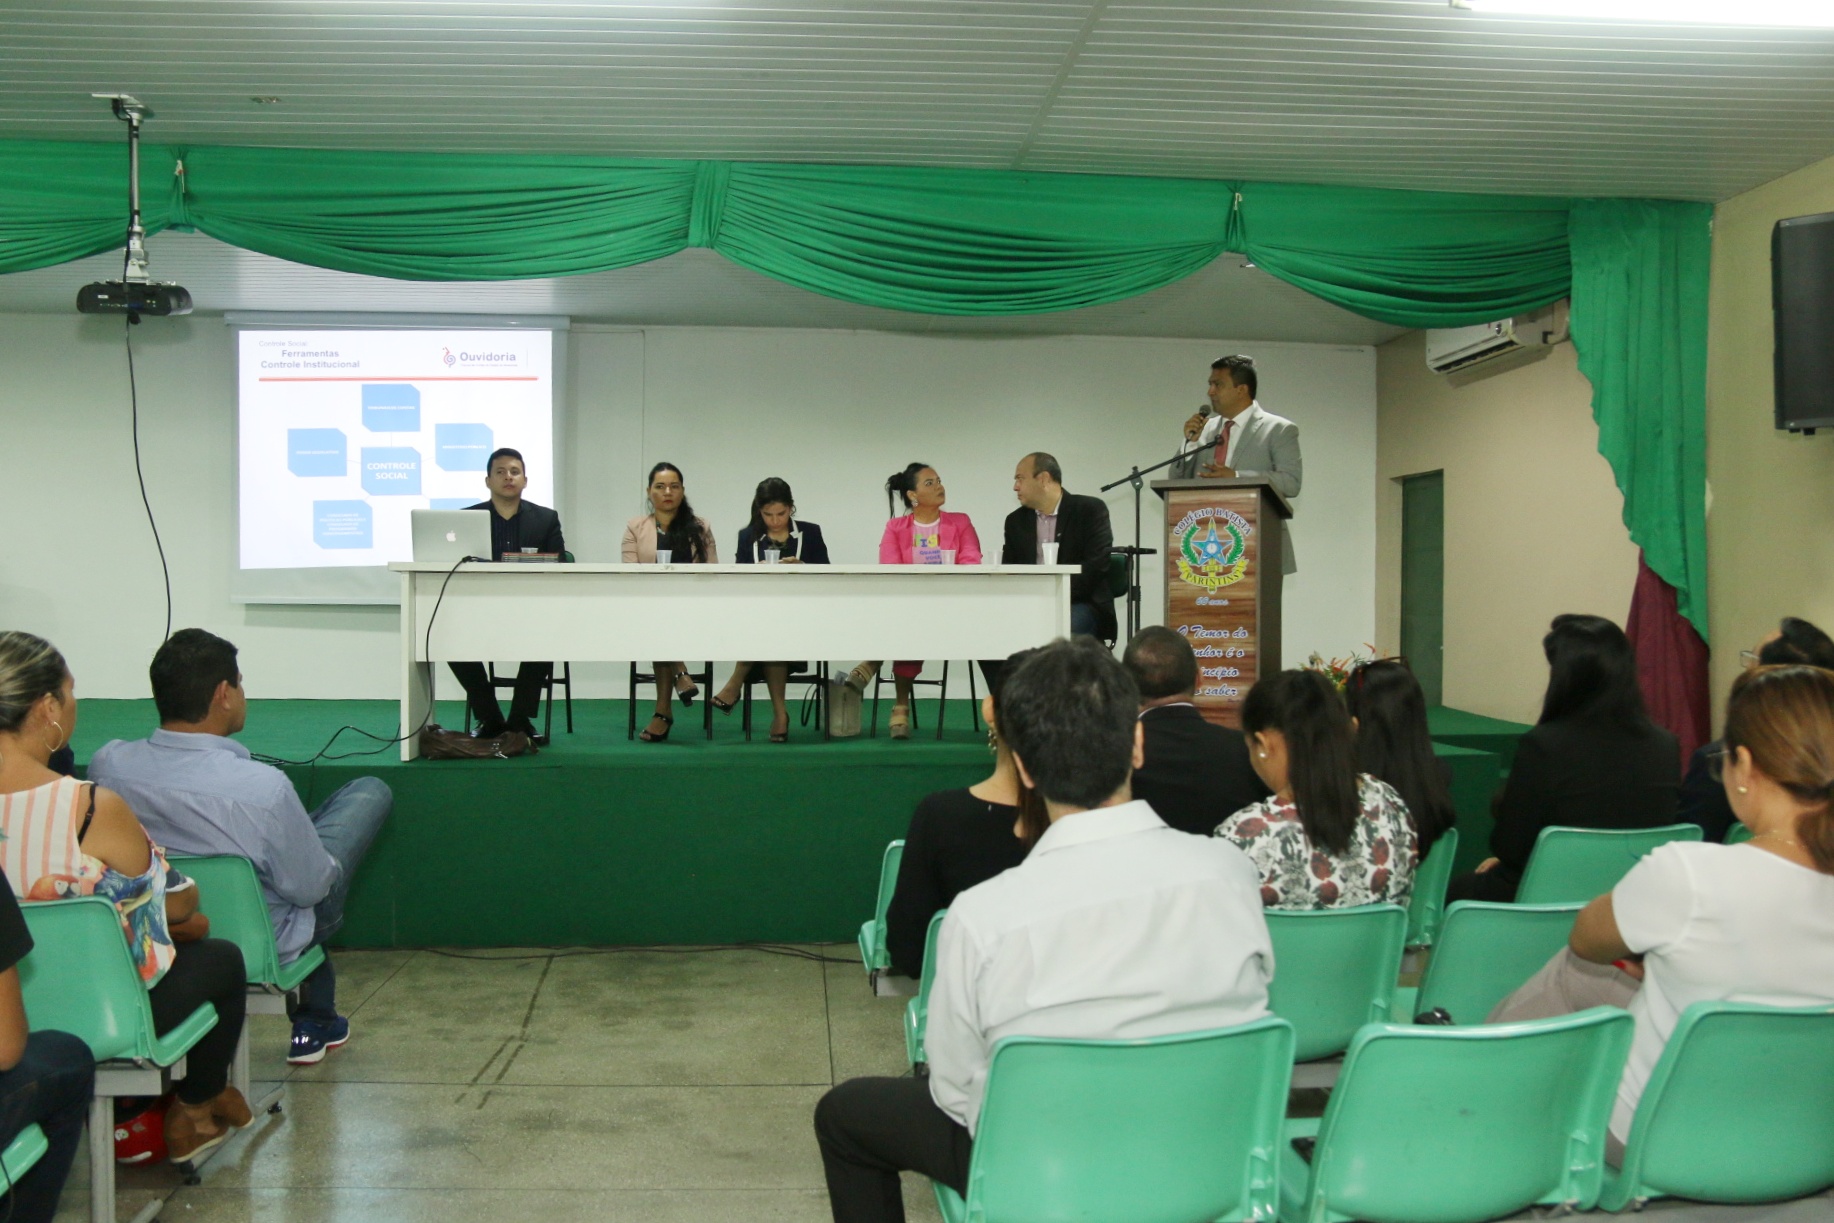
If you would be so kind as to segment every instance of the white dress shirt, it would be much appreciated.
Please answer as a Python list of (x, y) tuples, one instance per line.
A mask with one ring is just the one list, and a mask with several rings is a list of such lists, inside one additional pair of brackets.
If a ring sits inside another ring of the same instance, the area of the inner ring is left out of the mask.
[(1267, 1015), (1267, 985), (1275, 966), (1253, 863), (1231, 844), (1172, 830), (1142, 800), (1063, 816), (1051, 825), (1022, 864), (956, 896), (940, 931), (925, 1040), (932, 1098), (941, 1109), (974, 1132), (994, 1044), (1006, 1035), (1129, 1039), (1236, 1026)]
[[(1213, 451), (1226, 418), (1213, 413), (1204, 422), (1196, 442), (1187, 442), (1182, 452), (1201, 451), (1199, 467), (1214, 463)], [(1263, 411), (1257, 399), (1234, 417), (1235, 424), (1230, 436), (1230, 441), (1224, 465), (1233, 468), (1234, 455), (1247, 425), (1252, 418)], [(1261, 474), (1257, 473), (1237, 473), (1242, 474)]]

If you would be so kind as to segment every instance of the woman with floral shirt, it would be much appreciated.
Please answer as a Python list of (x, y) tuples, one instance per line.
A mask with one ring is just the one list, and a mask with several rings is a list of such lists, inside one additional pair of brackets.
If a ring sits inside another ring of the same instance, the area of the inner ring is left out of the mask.
[(1262, 901), (1267, 908), (1312, 909), (1406, 902), (1411, 892), (1417, 859), (1415, 827), (1404, 803), (1391, 786), (1357, 770), (1352, 728), (1343, 701), (1329, 679), (1315, 671), (1289, 669), (1256, 683), (1243, 704), (1242, 721), (1255, 771), (1275, 794), (1226, 818), (1214, 832), (1245, 851), (1262, 874)]

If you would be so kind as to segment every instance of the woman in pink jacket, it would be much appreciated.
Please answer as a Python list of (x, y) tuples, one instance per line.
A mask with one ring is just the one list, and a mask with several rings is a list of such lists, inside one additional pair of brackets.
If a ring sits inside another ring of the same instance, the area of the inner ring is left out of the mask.
[[(888, 504), (895, 493), (908, 512), (887, 522), (879, 547), (880, 564), (944, 564), (978, 565), (982, 558), (978, 537), (969, 516), (942, 510), (947, 495), (938, 473), (927, 464), (913, 463), (886, 480)], [(898, 661), (893, 664), (896, 693), (889, 729), (893, 739), (908, 739), (912, 682), (922, 671), (922, 661)], [(862, 662), (846, 677), (848, 685), (860, 692), (878, 674), (881, 662)]]

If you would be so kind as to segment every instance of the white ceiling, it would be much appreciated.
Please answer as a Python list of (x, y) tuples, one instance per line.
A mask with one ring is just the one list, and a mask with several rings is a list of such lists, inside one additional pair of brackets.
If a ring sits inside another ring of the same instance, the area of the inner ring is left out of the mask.
[[(1050, 314), (989, 318), (925, 315), (854, 305), (786, 285), (728, 262), (707, 249), (689, 249), (671, 257), (616, 271), (555, 279), (475, 283), (399, 281), (308, 267), (239, 249), (199, 235), (162, 233), (148, 240), (154, 277), (184, 284), (202, 313), (229, 310), (562, 314), (580, 321), (656, 326), (685, 325), (854, 329), (945, 334), (1026, 335), (1111, 335), (1379, 344), (1404, 331), (1336, 308), (1229, 255), (1165, 288), (1109, 305)], [(72, 311), (80, 284), (121, 277), (121, 256), (116, 254), (0, 277), (0, 311), (56, 313)]]
[(666, 157), (935, 164), (1267, 179), (1420, 188), (1721, 199), (1834, 153), (1834, 32), (1496, 18), (1450, 8), (1445, 0), (1110, 0), (734, 0), (724, 3), (504, 2), (500, 0), (5, 0), (0, 3), (0, 136), (110, 140), (119, 134), (91, 91), (131, 91), (157, 110), (152, 139), (179, 142), (409, 149), (554, 151)]
[[(502, 0), (0, 0), (0, 137), (121, 141), (122, 130), (90, 92), (130, 91), (155, 108), (148, 138), (161, 143), (585, 153), (604, 155), (949, 165), (1341, 183), (1411, 188), (1721, 199), (1834, 153), (1834, 31), (1641, 26), (1624, 23), (1503, 19), (1449, 9), (1446, 0), (1174, 0), (1096, 3), (1049, 0), (734, 0), (728, 3), (513, 3)], [(156, 272), (188, 283), (204, 309), (298, 306), (300, 295), (347, 309), (444, 308), (468, 296), (480, 311), (545, 309), (612, 321), (753, 323), (933, 330), (941, 321), (825, 302), (691, 251), (646, 267), (560, 281), (481, 287), (404, 285), (301, 269), (176, 234), (155, 241)], [(1356, 340), (1391, 334), (1224, 260), (1187, 282), (1121, 305), (1025, 320), (946, 320), (949, 331), (1066, 331)], [(99, 267), (0, 277), (0, 309), (63, 309), (76, 283), (103, 275)]]

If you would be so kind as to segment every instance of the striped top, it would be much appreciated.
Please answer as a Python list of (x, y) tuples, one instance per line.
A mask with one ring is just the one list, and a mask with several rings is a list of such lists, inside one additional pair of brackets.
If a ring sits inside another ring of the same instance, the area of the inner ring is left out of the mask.
[(24, 901), (51, 901), (97, 895), (113, 902), (121, 916), (124, 935), (138, 973), (150, 988), (172, 964), (175, 952), (169, 933), (164, 900), (167, 867), (161, 850), (152, 845), (148, 870), (139, 876), (127, 876), (82, 851), (79, 837), (93, 802), (93, 787), (71, 778), (61, 777), (33, 789), (0, 795), (0, 863), (17, 896)]

